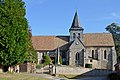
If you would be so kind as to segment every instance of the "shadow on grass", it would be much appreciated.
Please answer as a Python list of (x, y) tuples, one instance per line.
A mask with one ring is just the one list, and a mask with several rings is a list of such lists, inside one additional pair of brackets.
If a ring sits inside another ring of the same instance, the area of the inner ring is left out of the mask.
[(60, 75), (60, 76), (64, 78), (71, 79), (77, 79), (86, 78), (93, 77), (106, 76), (111, 73), (113, 73), (113, 71), (112, 70), (102, 69), (94, 69), (92, 70), (87, 72), (80, 75), (73, 75), (75, 74), (71, 75), (73, 74), (69, 75), (64, 75), (66, 74)]
[(90, 76), (78, 75), (59, 75), (59, 77), (69, 79), (79, 79), (83, 78), (92, 77)]

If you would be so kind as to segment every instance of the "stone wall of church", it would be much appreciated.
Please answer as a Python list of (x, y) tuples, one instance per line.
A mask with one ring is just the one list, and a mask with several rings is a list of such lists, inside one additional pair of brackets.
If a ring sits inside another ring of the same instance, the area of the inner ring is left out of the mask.
[[(113, 69), (113, 56), (112, 55), (113, 55), (112, 47), (88, 47), (86, 48), (86, 53), (88, 55), (88, 63), (91, 62), (91, 64), (93, 64), (93, 68), (98, 68), (98, 69)], [(94, 56), (93, 56), (93, 52), (94, 52)], [(97, 61), (94, 63), (94, 61)], [(92, 51), (94, 51), (92, 52)], [(105, 54), (107, 54), (105, 55)], [(90, 60), (92, 60), (90, 61)], [(105, 52), (106, 51), (106, 52)], [(105, 57), (106, 56), (106, 57)]]
[(75, 51), (70, 50), (69, 53), (69, 65), (71, 66), (75, 66), (75, 57), (74, 59), (75, 55), (75, 54), (72, 53)]
[[(77, 38), (72, 44), (69, 49), (69, 65), (72, 66), (76, 66), (76, 54), (79, 53), (79, 57), (80, 57), (78, 65), (79, 63), (80, 66), (84, 66), (84, 52), (83, 51), (84, 47), (78, 40)], [(78, 44), (77, 45), (77, 43), (78, 43)]]
[[(81, 51), (77, 49), (73, 49), (75, 50), (70, 50), (69, 65), (72, 66), (76, 66), (81, 65), (79, 66), (84, 66), (84, 54), (82, 53), (82, 49)], [(77, 65), (76, 59), (76, 55), (78, 52), (80, 55), (79, 54), (80, 58), (79, 63)]]

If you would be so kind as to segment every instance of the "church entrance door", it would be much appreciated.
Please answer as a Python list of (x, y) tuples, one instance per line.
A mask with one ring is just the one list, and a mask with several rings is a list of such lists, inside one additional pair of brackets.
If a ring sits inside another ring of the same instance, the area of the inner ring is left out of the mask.
[(76, 53), (75, 58), (75, 62), (76, 66), (83, 66), (84, 64), (84, 53), (82, 49), (81, 51)]

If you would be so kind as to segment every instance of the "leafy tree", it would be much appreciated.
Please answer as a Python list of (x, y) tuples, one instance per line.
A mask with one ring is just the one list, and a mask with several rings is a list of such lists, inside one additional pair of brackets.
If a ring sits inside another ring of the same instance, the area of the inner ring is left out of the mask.
[(118, 56), (118, 59), (120, 59), (120, 26), (119, 26), (115, 23), (113, 23), (109, 25), (106, 27), (106, 30), (110, 32), (111, 33), (112, 33), (115, 44), (116, 51)]
[(11, 66), (21, 63), (25, 61), (28, 61), (29, 59), (29, 49), (31, 44), (29, 36), (29, 31), (27, 19), (25, 17), (26, 12), (25, 7), (25, 3), (21, 0), (0, 0), (0, 64), (4, 66), (5, 68)]
[(45, 65), (49, 65), (51, 62), (51, 60), (48, 54), (46, 54), (43, 58), (43, 64)]
[(27, 62), (30, 62), (37, 63), (37, 53), (35, 49), (33, 48), (32, 41), (32, 33), (30, 27), (29, 29), (29, 38), (30, 42), (29, 47), (29, 58)]

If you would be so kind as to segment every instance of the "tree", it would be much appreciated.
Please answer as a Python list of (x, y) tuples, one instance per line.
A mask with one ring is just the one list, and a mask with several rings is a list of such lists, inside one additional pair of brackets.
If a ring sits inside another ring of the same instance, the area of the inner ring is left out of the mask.
[(21, 0), (0, 0), (0, 64), (4, 66), (5, 70), (6, 69), (10, 66), (16, 65), (25, 62), (23, 61), (28, 61), (30, 53), (29, 55), (29, 49), (31, 44), (30, 42), (29, 33), (28, 22), (26, 18), (25, 17), (26, 12), (25, 7), (25, 3)]
[(35, 49), (33, 48), (32, 41), (32, 34), (30, 26), (29, 29), (29, 38), (30, 42), (29, 47), (29, 59), (26, 61), (29, 62), (37, 63), (37, 53)]
[(116, 51), (118, 56), (119, 61), (120, 59), (120, 26), (119, 26), (115, 23), (113, 23), (109, 25), (106, 27), (106, 30), (110, 32), (111, 33), (112, 33), (115, 44)]

